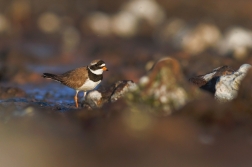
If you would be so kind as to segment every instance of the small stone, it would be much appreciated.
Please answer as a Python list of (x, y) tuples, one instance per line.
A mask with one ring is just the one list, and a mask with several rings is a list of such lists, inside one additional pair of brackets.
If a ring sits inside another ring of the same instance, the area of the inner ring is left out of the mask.
[(118, 84), (115, 90), (110, 99), (111, 102), (115, 102), (116, 101), (126, 94), (128, 92), (136, 89), (136, 84), (132, 81), (119, 81), (120, 83), (117, 82)]
[(93, 108), (97, 108), (101, 107), (102, 103), (101, 100), (102, 102), (102, 95), (99, 91), (95, 90), (91, 91), (87, 94), (87, 95), (85, 99), (85, 103), (86, 102)]
[(137, 87), (135, 83), (133, 81), (129, 80), (120, 80), (122, 81), (118, 81), (110, 86), (109, 88), (102, 90), (94, 90), (89, 92), (86, 96), (85, 102), (92, 108), (98, 108), (102, 107), (105, 103), (114, 102), (123, 97), (127, 92), (135, 90)]

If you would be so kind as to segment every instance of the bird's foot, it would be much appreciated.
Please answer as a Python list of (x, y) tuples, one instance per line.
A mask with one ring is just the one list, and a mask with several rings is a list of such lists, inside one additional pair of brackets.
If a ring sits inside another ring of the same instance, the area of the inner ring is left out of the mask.
[(78, 108), (78, 99), (76, 95), (74, 98), (76, 108)]

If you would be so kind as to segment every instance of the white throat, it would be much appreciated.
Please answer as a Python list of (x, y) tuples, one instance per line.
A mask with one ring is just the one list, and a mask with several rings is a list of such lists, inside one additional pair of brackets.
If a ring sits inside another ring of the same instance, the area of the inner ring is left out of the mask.
[(103, 69), (101, 69), (93, 70), (88, 67), (89, 70), (94, 74), (99, 75), (103, 74)]

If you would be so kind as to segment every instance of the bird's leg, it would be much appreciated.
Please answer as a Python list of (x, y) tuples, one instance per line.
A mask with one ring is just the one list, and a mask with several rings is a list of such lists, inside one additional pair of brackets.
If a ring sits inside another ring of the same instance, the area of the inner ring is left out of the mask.
[(78, 91), (76, 91), (76, 93), (74, 97), (75, 104), (78, 109), (78, 99), (77, 94), (78, 96)]
[(83, 92), (84, 94), (81, 100), (82, 106), (85, 104), (85, 100), (86, 92), (85, 91)]
[(86, 92), (84, 90), (83, 94), (84, 93), (82, 98), (81, 100), (84, 104), (85, 100)]
[(86, 92), (84, 90), (83, 101), (84, 103), (85, 100)]

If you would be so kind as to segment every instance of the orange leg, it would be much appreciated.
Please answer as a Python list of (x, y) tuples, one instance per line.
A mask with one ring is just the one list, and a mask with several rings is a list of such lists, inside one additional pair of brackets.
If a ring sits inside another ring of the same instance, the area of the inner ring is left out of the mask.
[(76, 95), (74, 97), (75, 104), (78, 109), (78, 99), (77, 94), (78, 96), (78, 91), (76, 91)]

